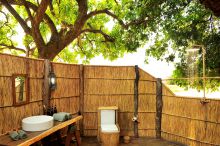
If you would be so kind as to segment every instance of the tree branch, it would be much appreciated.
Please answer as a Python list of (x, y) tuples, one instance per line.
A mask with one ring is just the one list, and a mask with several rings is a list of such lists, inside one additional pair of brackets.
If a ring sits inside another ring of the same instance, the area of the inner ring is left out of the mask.
[(50, 0), (49, 7), (52, 15), (55, 16), (54, 8), (53, 7), (52, 0)]
[(94, 44), (92, 43), (96, 41), (95, 40), (91, 40), (86, 36), (88, 35), (85, 35), (86, 39), (87, 40), (88, 40), (92, 48), (93, 51), (94, 48)]
[(34, 20), (37, 26), (38, 25), (39, 25), (43, 18), (48, 5), (49, 5), (50, 1), (51, 0), (42, 0), (37, 10), (36, 14), (34, 18)]
[(74, 24), (73, 27), (69, 28), (71, 29), (65, 33), (61, 33), (64, 34), (66, 34), (61, 36), (61, 43), (63, 44), (60, 44), (64, 47), (71, 43), (71, 42), (79, 36), (82, 29), (84, 25), (87, 20), (86, 18), (87, 14), (88, 7), (87, 0), (76, 0), (78, 4), (78, 15)]
[(8, 17), (7, 17), (6, 13), (5, 13), (2, 11), (0, 11), (0, 13), (2, 13), (5, 17), (6, 21), (0, 26), (0, 29), (6, 25), (7, 25), (8, 21)]
[(15, 18), (19, 23), (25, 32), (25, 33), (30, 34), (31, 32), (31, 30), (26, 23), (14, 9), (7, 1), (8, 0), (0, 0), (1, 3), (2, 1), (2, 3), (8, 10)]
[(29, 6), (28, 8), (26, 0), (22, 0), (23, 5), (24, 5), (30, 19), (33, 24), (33, 18), (30, 11)]
[(0, 44), (0, 46), (3, 46), (0, 48), (1, 50), (6, 49), (11, 49), (19, 51), (23, 51), (21, 52), (25, 53), (27, 52), (23, 49), (21, 48), (18, 48), (12, 45)]
[(115, 39), (105, 33), (101, 30), (85, 29), (81, 31), (81, 34), (87, 32), (94, 33), (98, 33), (102, 35), (105, 39), (105, 42), (114, 42), (115, 40)]
[(77, 38), (77, 45), (80, 49), (83, 54), (86, 55), (86, 52), (85, 52), (83, 47), (82, 47), (80, 38)]
[(102, 9), (104, 10), (96, 10), (91, 12), (87, 15), (87, 19), (88, 19), (96, 15), (101, 14), (106, 14), (117, 20), (119, 23), (121, 25), (125, 28), (127, 28), (126, 24), (113, 13), (111, 12), (107, 9)]
[[(57, 40), (56, 41), (58, 33), (58, 32), (54, 23), (49, 16), (45, 13), (43, 13), (41, 17), (43, 18), (41, 19), (44, 19), (47, 24), (48, 25), (50, 29), (52, 34), (50, 39), (49, 44), (52, 44), (52, 42), (56, 42)], [(35, 29), (32, 35), (34, 39), (35, 36), (36, 43), (39, 43), (35, 45), (39, 45), (39, 44), (43, 45), (45, 44), (39, 30), (39, 27), (37, 25), (33, 24), (32, 27), (35, 28)], [(28, 1), (25, 1), (27, 9), (31, 9), (36, 12), (39, 10), (39, 7), (36, 5)], [(24, 4), (24, 2), (21, 2), (25, 0), (9, 0), (10, 4), (15, 5), (23, 6)], [(36, 38), (37, 36), (37, 40)], [(35, 17), (36, 19), (36, 16)]]
[(102, 9), (104, 10), (96, 10), (91, 12), (87, 15), (87, 19), (88, 19), (96, 15), (102, 14), (106, 14), (110, 16), (114, 19), (116, 19), (123, 28), (128, 29), (129, 26), (134, 25), (138, 25), (146, 23), (145, 24), (150, 20), (146, 18), (145, 18), (134, 20), (128, 23), (124, 23), (123, 20), (121, 20), (118, 16), (111, 12), (107, 9)]
[[(43, 15), (42, 15), (46, 22), (50, 28), (52, 33), (58, 33), (56, 29), (56, 27), (53, 22), (50, 18), (45, 12)], [(26, 1), (27, 6), (32, 9), (32, 10), (36, 12), (38, 10), (38, 6), (37, 6), (34, 4), (28, 1)], [(21, 6), (24, 4), (20, 1), (22, 0), (9, 0), (9, 3), (13, 5), (17, 5)]]
[[(45, 12), (43, 16), (45, 17), (43, 17), (50, 28), (52, 33), (53, 35), (53, 33), (56, 34), (58, 33), (55, 25), (49, 16), (48, 16)], [(29, 6), (32, 10), (37, 11), (38, 9), (38, 7), (32, 3), (27, 1), (26, 4), (27, 2), (28, 8)]]

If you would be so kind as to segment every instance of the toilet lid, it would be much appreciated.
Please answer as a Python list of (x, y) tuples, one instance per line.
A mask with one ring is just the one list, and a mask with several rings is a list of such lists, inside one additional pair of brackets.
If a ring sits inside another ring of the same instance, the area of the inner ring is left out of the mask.
[(114, 124), (102, 124), (101, 127), (101, 131), (104, 132), (118, 132), (118, 129), (116, 125)]

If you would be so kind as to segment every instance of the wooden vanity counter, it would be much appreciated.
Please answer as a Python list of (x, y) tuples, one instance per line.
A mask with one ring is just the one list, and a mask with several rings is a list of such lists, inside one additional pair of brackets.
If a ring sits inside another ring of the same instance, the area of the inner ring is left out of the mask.
[(66, 127), (76, 123), (77, 122), (83, 118), (81, 115), (80, 116), (76, 116), (69, 120), (64, 122), (60, 122), (54, 121), (54, 125), (53, 127), (49, 129), (44, 131), (34, 132), (27, 132), (28, 137), (25, 139), (23, 139), (16, 141), (11, 140), (11, 139), (8, 134), (6, 135), (0, 136), (0, 146), (7, 146), (5, 145), (14, 146), (28, 146), (35, 143), (52, 134), (59, 130), (60, 130)]

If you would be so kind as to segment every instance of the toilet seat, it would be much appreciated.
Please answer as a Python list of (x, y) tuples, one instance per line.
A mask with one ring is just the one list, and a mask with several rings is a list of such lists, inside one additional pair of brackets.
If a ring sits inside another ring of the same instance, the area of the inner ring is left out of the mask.
[(101, 127), (101, 131), (104, 132), (119, 132), (118, 127), (114, 124), (102, 124)]
[(120, 128), (118, 122), (118, 107), (114, 106), (110, 106), (112, 107), (99, 107), (98, 110), (98, 132), (97, 136), (99, 143), (100, 141), (101, 146), (119, 146)]

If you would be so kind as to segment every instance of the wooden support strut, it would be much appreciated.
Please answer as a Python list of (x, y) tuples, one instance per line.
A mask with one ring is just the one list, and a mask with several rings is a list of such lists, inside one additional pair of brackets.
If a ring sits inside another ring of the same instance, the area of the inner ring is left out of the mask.
[[(136, 77), (134, 83), (134, 115), (135, 119), (137, 119), (138, 115), (138, 90), (139, 76), (139, 70), (138, 65), (135, 65), (135, 73)], [(136, 120), (134, 122), (134, 135), (137, 139), (139, 137), (138, 130), (138, 121)]]
[[(80, 82), (80, 114), (83, 115), (84, 115), (84, 67), (81, 63), (79, 72)], [(84, 120), (81, 120), (80, 123), (80, 133), (83, 137), (84, 133), (82, 132), (84, 132), (84, 128), (83, 123)]]
[(156, 138), (160, 139), (161, 137), (161, 129), (162, 113), (163, 102), (162, 97), (162, 82), (161, 78), (157, 78), (156, 85), (156, 115), (155, 124), (156, 134)]
[(49, 60), (45, 60), (44, 63), (44, 74), (43, 89), (43, 94), (42, 92), (43, 100), (43, 104), (45, 107), (47, 109), (49, 105), (50, 92), (49, 83), (49, 74), (51, 69), (51, 65)]

